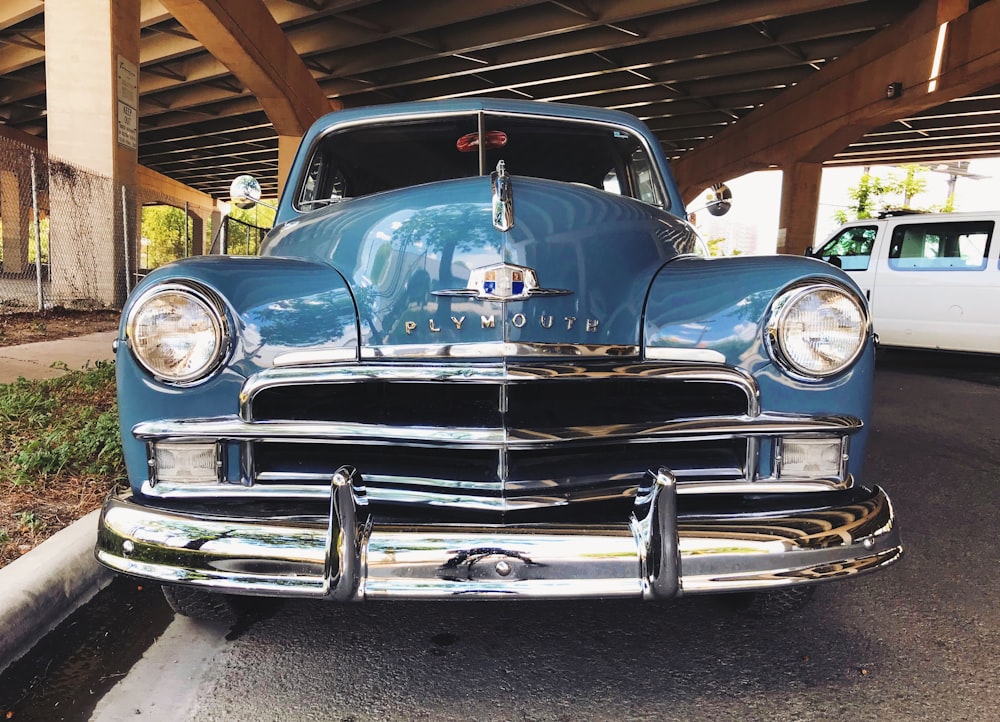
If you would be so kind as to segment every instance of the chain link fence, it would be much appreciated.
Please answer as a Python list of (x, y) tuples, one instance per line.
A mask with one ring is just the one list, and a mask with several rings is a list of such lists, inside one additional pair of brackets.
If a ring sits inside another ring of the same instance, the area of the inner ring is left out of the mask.
[(0, 136), (0, 312), (47, 310), (54, 307), (81, 308), (120, 308), (131, 289), (150, 270), (171, 261), (204, 253), (257, 254), (267, 228), (226, 216), (213, 229), (210, 211), (190, 208), (185, 201), (141, 186), (115, 186), (111, 178), (48, 157), (46, 152)]

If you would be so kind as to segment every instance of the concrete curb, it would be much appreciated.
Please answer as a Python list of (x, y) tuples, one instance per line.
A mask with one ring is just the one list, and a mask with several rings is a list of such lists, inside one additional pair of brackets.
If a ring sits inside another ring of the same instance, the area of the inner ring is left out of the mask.
[(96, 562), (94, 554), (100, 510), (95, 510), (50, 538), (20, 558), (0, 569), (0, 672), (28, 651), (54, 627), (111, 581), (113, 574)]

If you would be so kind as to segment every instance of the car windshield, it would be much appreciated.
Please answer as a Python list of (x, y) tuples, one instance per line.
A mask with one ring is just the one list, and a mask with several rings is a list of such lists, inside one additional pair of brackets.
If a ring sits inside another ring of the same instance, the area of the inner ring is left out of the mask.
[(346, 128), (326, 135), (315, 147), (295, 203), (303, 211), (338, 200), (436, 181), (488, 174), (503, 159), (510, 174), (581, 184), (663, 206), (665, 197), (645, 146), (635, 134), (623, 129), (592, 123), (536, 117), (485, 115), (484, 148), (480, 149), (479, 114), (385, 122), (381, 124)]

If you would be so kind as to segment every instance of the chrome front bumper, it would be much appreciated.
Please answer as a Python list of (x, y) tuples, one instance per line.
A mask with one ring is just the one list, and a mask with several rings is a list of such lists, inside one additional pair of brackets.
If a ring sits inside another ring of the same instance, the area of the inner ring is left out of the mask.
[(638, 494), (631, 518), (618, 524), (410, 525), (372, 523), (361, 481), (353, 470), (346, 466), (333, 475), (330, 512), (327, 518), (229, 518), (183, 514), (136, 504), (128, 494), (108, 500), (101, 515), (96, 559), (116, 571), (165, 583), (194, 585), (213, 591), (252, 595), (327, 598), (339, 601), (374, 599), (444, 599), (464, 597), (479, 599), (616, 597), (669, 598), (683, 594), (757, 590), (829, 580), (880, 569), (898, 560), (903, 552), (891, 504), (881, 488), (857, 504), (786, 513), (677, 518), (675, 480), (667, 470), (660, 470)]

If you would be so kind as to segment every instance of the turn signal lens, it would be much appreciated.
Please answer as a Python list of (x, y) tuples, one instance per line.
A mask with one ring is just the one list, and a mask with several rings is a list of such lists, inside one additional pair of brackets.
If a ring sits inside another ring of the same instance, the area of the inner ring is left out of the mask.
[(215, 443), (202, 444), (186, 443), (158, 442), (154, 445), (153, 456), (156, 483), (192, 484), (199, 483), (218, 483), (220, 466), (218, 450)]
[(778, 452), (777, 477), (789, 479), (824, 479), (841, 477), (844, 462), (845, 442), (844, 438), (798, 438), (790, 437), (779, 440)]

